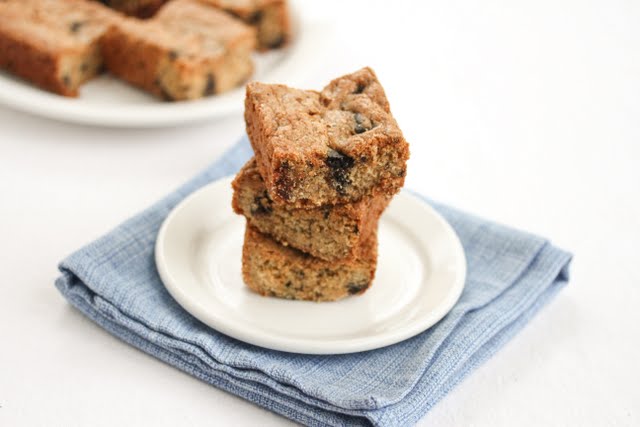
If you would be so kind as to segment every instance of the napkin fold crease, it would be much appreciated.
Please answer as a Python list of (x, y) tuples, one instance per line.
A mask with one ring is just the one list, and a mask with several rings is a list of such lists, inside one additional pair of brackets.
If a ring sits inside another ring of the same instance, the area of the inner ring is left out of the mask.
[(154, 260), (155, 238), (163, 220), (180, 201), (203, 185), (236, 172), (253, 154), (245, 137), (211, 166), (165, 198), (65, 259), (60, 265), (61, 274), (55, 285), (69, 302), (97, 324), (124, 341), (204, 381), (298, 422), (309, 425), (403, 425), (415, 423), (453, 387), (510, 339), (568, 282), (568, 271), (571, 255), (539, 237), (490, 222), (425, 199), (449, 221), (462, 242), (467, 260), (467, 281), (461, 298), (448, 315), (429, 330), (395, 345), (360, 353), (327, 356), (294, 354), (265, 349), (238, 341), (209, 328), (183, 310), (170, 296), (159, 279)]

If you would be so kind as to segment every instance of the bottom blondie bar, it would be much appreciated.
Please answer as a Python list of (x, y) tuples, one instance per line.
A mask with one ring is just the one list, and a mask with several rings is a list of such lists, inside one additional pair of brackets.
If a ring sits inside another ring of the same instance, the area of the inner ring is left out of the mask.
[(292, 248), (281, 245), (247, 224), (245, 235), (242, 264), (243, 279), (249, 288), (262, 295), (291, 299), (319, 301), (334, 301), (350, 295), (363, 293), (369, 288), (374, 277), (377, 263), (377, 232), (371, 233), (368, 239), (361, 244), (357, 258), (340, 260), (331, 262), (319, 259)]

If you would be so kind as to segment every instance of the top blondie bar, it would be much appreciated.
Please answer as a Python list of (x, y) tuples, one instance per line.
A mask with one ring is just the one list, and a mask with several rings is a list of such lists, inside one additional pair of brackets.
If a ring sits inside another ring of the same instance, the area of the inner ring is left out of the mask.
[(255, 153), (259, 169), (269, 193), (275, 203), (289, 204), (296, 207), (309, 208), (322, 205), (354, 202), (365, 196), (382, 194), (393, 195), (402, 187), (406, 173), (406, 162), (409, 156), (408, 145), (391, 113), (385, 93), (374, 72), (368, 67), (357, 72), (335, 79), (320, 92), (254, 82), (247, 85), (245, 104), (245, 117), (248, 135)]

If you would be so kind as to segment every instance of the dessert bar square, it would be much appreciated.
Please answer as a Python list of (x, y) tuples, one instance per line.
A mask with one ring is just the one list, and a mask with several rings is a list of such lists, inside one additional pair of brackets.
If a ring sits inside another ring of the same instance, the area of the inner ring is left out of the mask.
[(258, 47), (262, 50), (277, 48), (285, 44), (289, 37), (290, 28), (288, 7), (286, 0), (202, 0), (229, 13), (237, 17), (246, 23), (253, 26), (257, 29), (257, 35)]
[(324, 261), (292, 248), (280, 244), (250, 226), (246, 227), (243, 250), (242, 267), (243, 278), (248, 287), (262, 295), (291, 299), (321, 301), (330, 301), (365, 292), (370, 286), (375, 274), (377, 259), (377, 232), (373, 233), (360, 245), (357, 258), (334, 261)]
[(237, 86), (248, 78), (253, 70), (253, 64), (250, 56), (255, 44), (255, 30), (221, 11), (194, 0), (173, 0), (166, 5), (150, 20), (142, 21), (132, 18), (123, 18), (119, 24), (112, 27), (102, 39), (101, 45), (105, 63), (110, 72), (130, 83), (168, 100), (188, 100), (223, 92)]
[(5, 69), (47, 90), (66, 96), (77, 96), (79, 86), (99, 73), (102, 68), (102, 59), (100, 54), (99, 39), (108, 28), (112, 21), (119, 18), (117, 14), (97, 3), (80, 0), (0, 0), (0, 67)]
[(383, 89), (371, 68), (365, 68), (334, 80), (320, 92), (295, 89), (282, 85), (253, 82), (247, 85), (245, 104), (245, 117), (248, 135), (255, 153), (259, 169), (271, 198), (277, 203), (306, 207), (353, 202), (366, 196), (382, 194), (393, 195), (403, 186), (410, 149), (393, 117)]
[(269, 195), (253, 157), (239, 172), (232, 184), (234, 190), (233, 201), (233, 208), (236, 213), (243, 215), (247, 218), (248, 224), (282, 244), (290, 246), (318, 258), (330, 261), (355, 256), (360, 242), (376, 231), (379, 218), (391, 199), (385, 195), (366, 197), (352, 204), (328, 205), (311, 209), (298, 209), (283, 205), (274, 204)]

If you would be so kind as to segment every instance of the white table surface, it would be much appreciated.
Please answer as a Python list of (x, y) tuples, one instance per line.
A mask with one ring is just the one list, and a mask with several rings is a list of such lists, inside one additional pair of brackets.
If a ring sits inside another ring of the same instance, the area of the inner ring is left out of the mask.
[[(516, 227), (544, 235), (575, 254), (570, 285), (516, 337), (447, 396), (419, 424), (426, 426), (640, 426), (640, 77), (640, 3), (636, 1), (518, 1), (398, 3), (384, 2), (309, 2), (306, 13), (330, 18), (336, 51), (324, 56), (321, 69), (309, 70), (309, 86), (318, 88), (329, 79), (367, 64), (375, 68), (386, 89), (396, 117), (412, 147), (407, 185), (436, 199)], [(154, 130), (122, 130), (77, 126), (37, 118), (0, 108), (0, 425), (109, 426), (253, 425), (286, 426), (289, 421), (207, 385), (117, 340), (72, 309), (53, 287), (58, 261), (170, 191), (217, 157), (244, 131), (241, 115), (198, 125)]]

